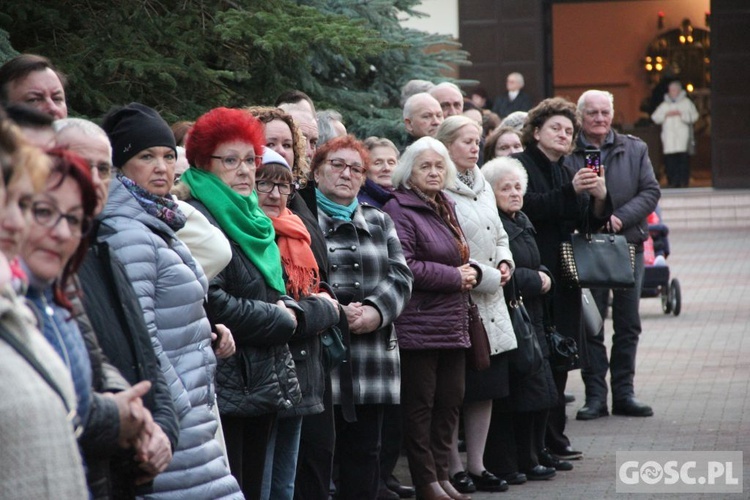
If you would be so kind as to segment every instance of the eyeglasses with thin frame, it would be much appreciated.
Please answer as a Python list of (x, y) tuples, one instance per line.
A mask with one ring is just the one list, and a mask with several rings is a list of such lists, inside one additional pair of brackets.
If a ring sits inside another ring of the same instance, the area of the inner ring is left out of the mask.
[(51, 229), (55, 227), (64, 219), (72, 236), (76, 238), (83, 238), (90, 232), (92, 224), (91, 218), (81, 215), (69, 214), (63, 214), (54, 204), (44, 201), (37, 201), (32, 203), (31, 210), (32, 217), (40, 225)]
[(221, 160), (224, 167), (228, 170), (237, 170), (242, 163), (245, 163), (250, 168), (256, 168), (261, 165), (262, 157), (256, 156), (249, 156), (242, 159), (235, 155), (216, 156), (212, 155), (211, 158)]
[(256, 181), (255, 186), (256, 191), (263, 193), (271, 193), (276, 186), (280, 195), (287, 195), (291, 194), (292, 190), (292, 185), (289, 183), (278, 183), (270, 181), (264, 180)]
[(92, 174), (95, 169), (97, 171), (100, 179), (102, 180), (106, 180), (110, 178), (112, 173), (112, 165), (106, 162), (98, 162), (100, 163), (89, 162), (89, 164)]
[(340, 174), (347, 168), (349, 168), (353, 176), (361, 177), (365, 174), (366, 170), (361, 164), (357, 163), (351, 164), (347, 164), (344, 160), (340, 159), (329, 159), (328, 162), (334, 170)]

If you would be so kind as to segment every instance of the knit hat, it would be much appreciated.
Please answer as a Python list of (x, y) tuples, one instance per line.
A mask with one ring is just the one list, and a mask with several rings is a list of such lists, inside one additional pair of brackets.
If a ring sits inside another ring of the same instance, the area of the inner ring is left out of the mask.
[(102, 127), (107, 134), (112, 146), (112, 162), (115, 167), (120, 168), (131, 158), (140, 152), (148, 148), (161, 146), (170, 148), (176, 152), (176, 144), (174, 136), (169, 126), (156, 110), (139, 103), (134, 102), (112, 111), (105, 116)]
[(511, 127), (518, 131), (522, 129), (526, 121), (528, 113), (523, 111), (517, 111), (511, 113), (500, 122), (500, 127), (504, 127), (506, 126)]
[(264, 146), (264, 152), (262, 158), (262, 165), (273, 164), (280, 164), (290, 170), (291, 169), (287, 161), (279, 154), (273, 150), (269, 148)]

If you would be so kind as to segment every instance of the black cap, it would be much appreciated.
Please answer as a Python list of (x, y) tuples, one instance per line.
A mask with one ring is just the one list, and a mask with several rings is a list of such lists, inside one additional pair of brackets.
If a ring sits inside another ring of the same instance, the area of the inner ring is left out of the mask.
[(102, 127), (109, 137), (112, 147), (112, 162), (115, 167), (121, 168), (127, 161), (140, 152), (151, 147), (161, 146), (170, 148), (176, 152), (176, 144), (174, 136), (169, 126), (156, 110), (142, 104), (134, 102), (112, 111), (105, 116)]

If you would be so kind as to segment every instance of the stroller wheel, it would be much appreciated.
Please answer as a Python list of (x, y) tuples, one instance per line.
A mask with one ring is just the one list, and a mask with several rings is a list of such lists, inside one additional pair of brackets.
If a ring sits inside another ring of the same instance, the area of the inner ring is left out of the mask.
[(680, 315), (681, 309), (681, 289), (679, 281), (676, 278), (671, 281), (669, 288), (670, 288), (669, 294), (670, 298), (671, 312), (676, 316)]
[(670, 287), (668, 284), (661, 286), (661, 297), (662, 309), (664, 314), (668, 314), (672, 313), (673, 305), (671, 300)]

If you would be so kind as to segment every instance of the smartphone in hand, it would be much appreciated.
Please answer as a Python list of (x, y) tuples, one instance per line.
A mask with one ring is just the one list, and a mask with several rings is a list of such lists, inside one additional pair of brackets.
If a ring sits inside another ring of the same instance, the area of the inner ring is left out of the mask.
[(586, 149), (584, 153), (585, 162), (585, 166), (591, 169), (599, 175), (601, 172), (601, 151), (598, 149)]

